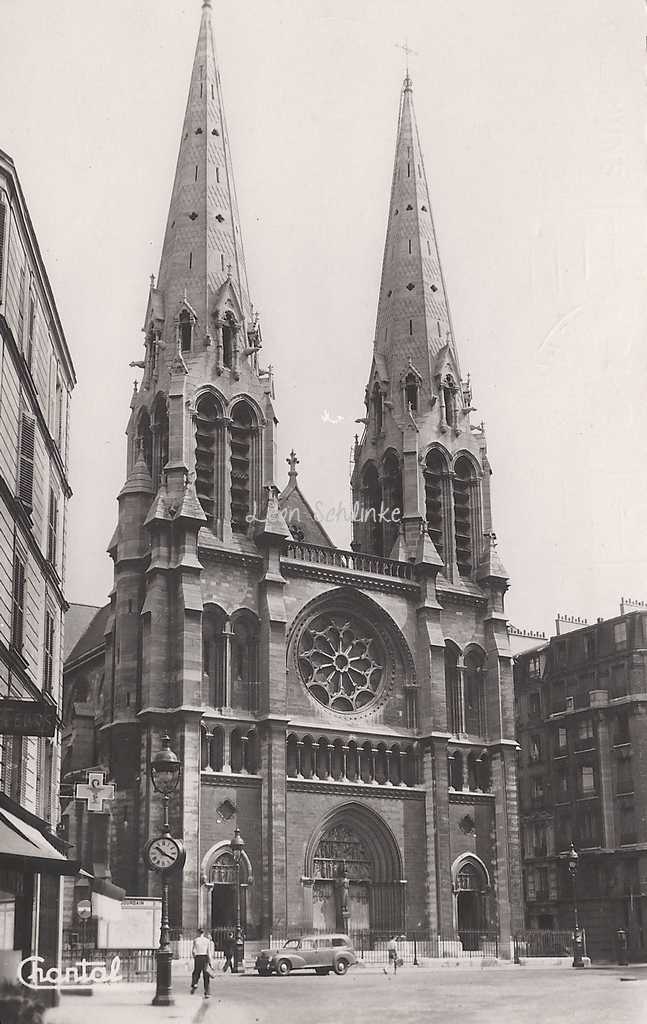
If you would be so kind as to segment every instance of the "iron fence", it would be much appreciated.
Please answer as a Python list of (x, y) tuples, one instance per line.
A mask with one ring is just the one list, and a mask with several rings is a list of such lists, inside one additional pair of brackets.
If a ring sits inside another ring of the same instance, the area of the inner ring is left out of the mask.
[[(454, 933), (440, 933), (424, 930), (415, 930), (395, 934), (399, 958), (406, 964), (416, 965), (427, 959), (497, 958), (499, 950), (498, 935), (492, 932), (462, 930)], [(388, 960), (387, 944), (395, 933), (382, 931), (352, 929), (347, 933), (360, 962), (386, 964)], [(324, 931), (301, 929), (290, 929), (285, 931), (269, 933), (268, 948), (281, 947), (287, 940), (306, 935), (314, 936), (329, 934)]]
[(120, 974), (123, 981), (130, 982), (150, 982), (155, 981), (156, 973), (156, 949), (87, 949), (84, 953), (79, 946), (62, 945), (62, 969), (79, 965), (84, 956), (86, 960), (99, 961), (109, 966), (114, 957), (119, 957), (120, 963)]
[(569, 931), (527, 930), (514, 936), (513, 940), (514, 948), (514, 958), (517, 963), (521, 957), (565, 957), (573, 955), (573, 933)]

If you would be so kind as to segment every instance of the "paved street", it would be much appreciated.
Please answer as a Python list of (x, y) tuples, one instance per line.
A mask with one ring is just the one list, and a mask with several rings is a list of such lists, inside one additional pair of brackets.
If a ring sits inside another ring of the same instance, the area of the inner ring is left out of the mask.
[(402, 969), (395, 979), (373, 970), (353, 970), (345, 978), (294, 975), (287, 978), (219, 977), (213, 981), (211, 1000), (188, 996), (179, 978), (176, 1006), (167, 1009), (151, 1008), (152, 986), (122, 986), (109, 992), (96, 992), (92, 1000), (65, 996), (60, 1007), (47, 1015), (46, 1024), (113, 1024), (151, 1024), (155, 1022), (191, 1024), (290, 1024), (298, 1018), (312, 1024), (399, 1022), (403, 1024), (455, 1020), (469, 1024), (640, 1024), (647, 1017), (647, 967), (587, 970), (583, 971), (505, 967), (485, 969)]

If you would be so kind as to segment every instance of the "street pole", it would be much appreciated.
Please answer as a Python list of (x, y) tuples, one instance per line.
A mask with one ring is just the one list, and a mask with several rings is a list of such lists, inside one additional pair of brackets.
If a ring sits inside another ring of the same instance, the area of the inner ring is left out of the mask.
[(238, 973), (242, 964), (244, 970), (244, 942), (241, 922), (240, 871), (240, 862), (245, 844), (240, 833), (240, 829), (236, 827), (230, 845), (235, 867), (236, 909), (235, 947), (233, 972)]
[(574, 932), (573, 948), (574, 954), (572, 968), (580, 969), (584, 968), (583, 955), (583, 938), (580, 926), (577, 899), (577, 875), (579, 863), (579, 856), (572, 841), (568, 855), (568, 866), (572, 881)]
[(236, 905), (235, 938), (234, 965), (234, 973), (238, 973), (239, 965), (239, 950), (242, 943), (241, 928), (240, 884), (240, 862), (236, 859), (235, 864)]
[[(169, 908), (169, 890), (168, 875), (162, 874), (162, 894), (160, 942), (156, 957), (156, 992), (152, 1004), (156, 1006), (167, 1006), (174, 1005), (174, 1000), (172, 992), (172, 951), (170, 947)], [(168, 809), (169, 797), (165, 793), (163, 797), (164, 815), (163, 832), (167, 835), (170, 831), (168, 816)]]

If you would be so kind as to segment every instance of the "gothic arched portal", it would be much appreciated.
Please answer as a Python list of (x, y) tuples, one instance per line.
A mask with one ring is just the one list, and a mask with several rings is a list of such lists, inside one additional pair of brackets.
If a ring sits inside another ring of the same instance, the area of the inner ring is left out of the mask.
[(312, 926), (314, 930), (327, 932), (339, 930), (355, 932), (366, 930), (391, 932), (404, 930), (404, 889), (400, 851), (392, 831), (379, 816), (362, 805), (351, 803), (336, 809), (325, 817), (311, 838), (306, 851), (304, 878), (312, 887)]

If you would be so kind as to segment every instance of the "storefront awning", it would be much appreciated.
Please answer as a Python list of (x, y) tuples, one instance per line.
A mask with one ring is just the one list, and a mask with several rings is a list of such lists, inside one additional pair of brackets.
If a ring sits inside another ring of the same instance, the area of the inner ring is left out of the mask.
[(63, 844), (49, 830), (48, 824), (0, 794), (0, 865), (4, 866), (62, 875), (77, 875), (80, 866), (78, 862), (69, 860), (58, 847)]

